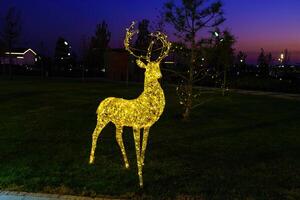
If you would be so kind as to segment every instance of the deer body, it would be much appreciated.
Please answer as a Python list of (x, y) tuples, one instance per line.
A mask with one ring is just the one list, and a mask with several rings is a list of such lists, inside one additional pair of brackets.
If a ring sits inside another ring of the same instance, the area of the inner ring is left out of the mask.
[[(162, 43), (165, 51), (163, 55), (159, 56), (156, 61), (151, 61), (151, 50), (153, 45), (153, 41), (149, 46), (147, 56), (135, 56), (129, 47), (129, 40), (134, 33), (130, 32), (134, 24), (132, 24), (131, 29), (127, 29), (127, 32), (124, 44), (126, 49), (133, 55), (138, 58), (136, 62), (139, 67), (145, 69), (145, 73), (144, 90), (138, 98), (130, 100), (112, 97), (107, 98), (101, 102), (97, 110), (97, 124), (92, 136), (92, 147), (90, 155), (90, 164), (94, 163), (94, 155), (99, 135), (104, 127), (110, 122), (114, 123), (116, 127), (116, 139), (121, 150), (126, 168), (129, 168), (129, 165), (122, 137), (123, 127), (125, 126), (132, 127), (133, 131), (136, 153), (140, 188), (143, 186), (142, 169), (144, 164), (145, 152), (147, 145), (148, 136), (150, 127), (160, 118), (165, 106), (165, 99), (163, 90), (160, 85), (159, 80), (162, 77), (160, 69), (160, 61), (167, 56), (171, 44), (166, 41), (166, 36), (158, 32), (156, 36)], [(143, 58), (147, 62), (146, 64), (139, 58)], [(142, 138), (140, 132), (143, 128), (143, 135)]]
[[(104, 100), (98, 107), (97, 112), (98, 117), (105, 117), (108, 122), (112, 122), (117, 126), (124, 126), (140, 128), (150, 127), (158, 120), (164, 109), (165, 104), (165, 100), (164, 93), (158, 81), (158, 80), (148, 83), (145, 79), (145, 85), (143, 93), (139, 97), (135, 99), (130, 100), (119, 98), (111, 97)], [(118, 106), (111, 106), (116, 105)]]
[[(151, 91), (147, 92), (143, 92), (137, 99), (129, 100), (120, 98), (116, 98), (112, 97), (106, 99), (100, 104), (97, 110), (97, 114), (100, 116), (107, 117), (106, 121), (114, 123), (117, 126), (126, 126), (139, 128), (143, 128), (152, 126), (159, 118), (163, 111), (165, 102), (164, 95), (162, 88), (159, 93), (159, 97), (154, 97)], [(155, 102), (160, 101), (160, 105), (154, 104), (151, 102)], [(116, 107), (110, 106), (112, 105), (119, 105)]]

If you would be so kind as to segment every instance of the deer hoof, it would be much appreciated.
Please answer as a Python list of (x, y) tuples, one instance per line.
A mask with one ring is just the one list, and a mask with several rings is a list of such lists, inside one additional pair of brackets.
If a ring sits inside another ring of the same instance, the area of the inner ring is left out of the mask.
[(94, 164), (94, 160), (95, 159), (91, 158), (90, 157), (89, 164)]

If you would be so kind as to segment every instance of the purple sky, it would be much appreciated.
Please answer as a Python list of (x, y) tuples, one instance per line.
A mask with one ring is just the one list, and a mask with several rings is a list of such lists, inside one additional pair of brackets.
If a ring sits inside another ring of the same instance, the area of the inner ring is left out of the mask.
[[(52, 54), (58, 36), (63, 36), (69, 41), (77, 52), (79, 48), (79, 42), (83, 36), (89, 37), (93, 34), (96, 24), (102, 20), (106, 20), (112, 33), (112, 40), (110, 46), (115, 47), (121, 46), (123, 42), (125, 28), (129, 25), (132, 20), (140, 20), (144, 18), (150, 19), (155, 19), (165, 0), (112, 0), (108, 1), (96, 0), (0, 0), (0, 16), (2, 20), (8, 7), (13, 5), (22, 11), (23, 33), (22, 40), (24, 46), (37, 47), (42, 40), (49, 50), (49, 54)], [(278, 56), (279, 52), (287, 47), (292, 53), (292, 59), (300, 63), (300, 0), (223, 0), (225, 15), (227, 19), (223, 27), (230, 29), (237, 39), (236, 49), (248, 52), (250, 61), (254, 61), (260, 48), (273, 52), (274, 56)]]

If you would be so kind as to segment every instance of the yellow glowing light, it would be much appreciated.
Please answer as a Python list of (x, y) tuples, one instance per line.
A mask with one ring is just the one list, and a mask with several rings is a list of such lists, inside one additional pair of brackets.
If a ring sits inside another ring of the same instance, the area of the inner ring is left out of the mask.
[[(89, 160), (90, 164), (94, 163), (94, 155), (99, 135), (104, 127), (110, 122), (114, 123), (116, 127), (116, 138), (117, 142), (120, 147), (124, 162), (125, 168), (129, 168), (129, 164), (125, 150), (122, 137), (123, 126), (132, 127), (136, 152), (139, 181), (140, 187), (143, 187), (143, 183), (142, 168), (143, 168), (148, 137), (150, 127), (160, 118), (165, 106), (165, 99), (163, 90), (158, 80), (162, 77), (160, 69), (160, 62), (168, 55), (171, 45), (171, 43), (167, 41), (167, 36), (161, 32), (152, 33), (151, 36), (161, 42), (162, 46), (160, 54), (156, 61), (151, 61), (151, 56), (152, 48), (154, 44), (154, 39), (150, 44), (146, 55), (136, 56), (130, 48), (130, 42), (133, 36), (139, 32), (133, 28), (135, 24), (134, 21), (127, 30), (124, 42), (125, 49), (136, 58), (136, 62), (139, 67), (145, 69), (145, 73), (144, 90), (138, 98), (130, 100), (112, 97), (107, 98), (101, 102), (97, 110), (97, 124), (92, 136), (92, 147)], [(141, 129), (143, 129), (143, 136), (141, 139)]]

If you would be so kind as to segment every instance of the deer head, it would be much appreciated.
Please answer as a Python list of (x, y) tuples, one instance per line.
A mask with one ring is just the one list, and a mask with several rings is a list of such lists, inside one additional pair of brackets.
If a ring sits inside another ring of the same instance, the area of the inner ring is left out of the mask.
[[(133, 21), (130, 27), (126, 29), (126, 36), (124, 42), (125, 49), (133, 56), (137, 58), (136, 62), (139, 67), (144, 69), (146, 70), (145, 75), (145, 77), (147, 77), (151, 79), (158, 79), (162, 77), (160, 69), (160, 62), (166, 57), (167, 57), (171, 47), (171, 43), (167, 41), (167, 36), (164, 34), (160, 32), (151, 33), (150, 36), (155, 39), (153, 39), (150, 43), (148, 47), (146, 55), (136, 55), (132, 50), (130, 47), (130, 42), (135, 34), (138, 34), (138, 30), (134, 30), (135, 21), (134, 23)], [(155, 50), (156, 51), (160, 50), (160, 53), (156, 60), (151, 61), (151, 58), (153, 46), (155, 42), (155, 40), (160, 41), (162, 45), (163, 46)], [(145, 61), (146, 63), (143, 62)]]

